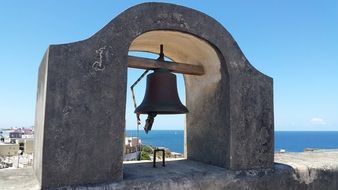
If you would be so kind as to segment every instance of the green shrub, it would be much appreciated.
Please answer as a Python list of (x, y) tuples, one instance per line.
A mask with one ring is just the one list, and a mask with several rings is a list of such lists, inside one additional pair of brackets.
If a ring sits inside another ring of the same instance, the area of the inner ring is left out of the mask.
[(151, 160), (150, 156), (148, 152), (141, 151), (140, 156), (140, 160)]
[(153, 152), (153, 148), (147, 145), (143, 145), (141, 151), (144, 152), (149, 153), (147, 154), (152, 154)]

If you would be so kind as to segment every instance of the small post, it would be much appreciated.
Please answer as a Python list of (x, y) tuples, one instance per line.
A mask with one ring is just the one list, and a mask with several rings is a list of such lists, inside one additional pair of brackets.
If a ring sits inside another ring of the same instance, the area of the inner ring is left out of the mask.
[(165, 150), (163, 148), (162, 153), (163, 151), (162, 162), (162, 166), (165, 167)]
[(155, 149), (154, 152), (153, 167), (156, 168), (156, 153), (157, 151), (161, 151), (162, 153), (162, 166), (165, 167), (165, 150), (163, 149)]
[(153, 167), (156, 168), (156, 149), (154, 150), (153, 163)]

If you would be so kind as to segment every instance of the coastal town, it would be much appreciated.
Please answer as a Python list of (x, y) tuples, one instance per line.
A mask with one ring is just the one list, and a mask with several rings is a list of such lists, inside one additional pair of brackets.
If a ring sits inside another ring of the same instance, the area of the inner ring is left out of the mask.
[(33, 162), (33, 149), (34, 133), (33, 128), (11, 128), (7, 129), (3, 129), (0, 133), (0, 169), (7, 168), (21, 168), (28, 167), (32, 166)]

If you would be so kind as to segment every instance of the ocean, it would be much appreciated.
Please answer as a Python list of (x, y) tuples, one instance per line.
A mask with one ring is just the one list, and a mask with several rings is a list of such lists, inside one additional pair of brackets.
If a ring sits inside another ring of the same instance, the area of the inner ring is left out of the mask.
[[(312, 148), (329, 149), (334, 148), (338, 149), (338, 131), (275, 131), (275, 151), (279, 151), (280, 149), (284, 149), (288, 152), (302, 152), (306, 148)], [(161, 147), (166, 147), (175, 152), (183, 153), (184, 149), (184, 130), (153, 130), (146, 134), (143, 130), (139, 130), (139, 135), (141, 139), (143, 144), (147, 144), (156, 146)], [(127, 134), (130, 136), (137, 136), (137, 130), (127, 130)]]

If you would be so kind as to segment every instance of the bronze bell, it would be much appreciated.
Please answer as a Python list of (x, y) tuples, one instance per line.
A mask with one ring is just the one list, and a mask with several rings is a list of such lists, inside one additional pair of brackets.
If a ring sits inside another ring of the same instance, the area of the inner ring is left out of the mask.
[(179, 98), (177, 89), (176, 76), (168, 70), (164, 69), (155, 69), (153, 73), (152, 73), (147, 76), (147, 80), (145, 96), (141, 104), (135, 109), (135, 113), (146, 114), (152, 113), (155, 114), (180, 114), (187, 113), (188, 109), (182, 104)]
[[(153, 73), (149, 74), (147, 77), (146, 90), (144, 98), (141, 104), (135, 109), (135, 113), (140, 114), (148, 114), (148, 118), (147, 118), (145, 127), (144, 128), (146, 132), (150, 131), (154, 120), (157, 114), (180, 114), (187, 113), (188, 109), (182, 104), (179, 98), (177, 88), (176, 75), (172, 73), (166, 69), (155, 69)], [(163, 46), (161, 44), (160, 55), (157, 60), (164, 61)]]

